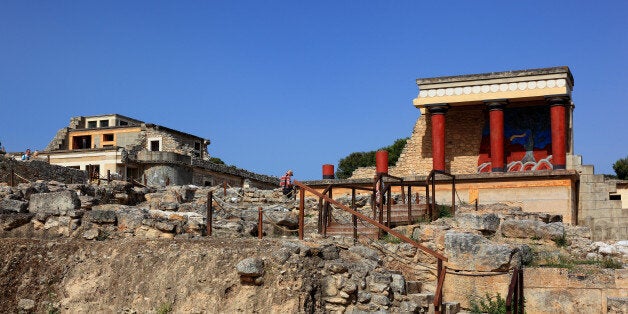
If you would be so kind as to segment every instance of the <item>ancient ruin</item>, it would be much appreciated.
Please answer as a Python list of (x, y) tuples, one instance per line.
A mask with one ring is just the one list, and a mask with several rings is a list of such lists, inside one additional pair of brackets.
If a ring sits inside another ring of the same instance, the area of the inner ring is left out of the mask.
[[(385, 153), (377, 153), (377, 167), (357, 170), (351, 179), (336, 181), (324, 165), (323, 180), (296, 183), (296, 195), (287, 198), (277, 186), (237, 173), (239, 180), (224, 180), (204, 166), (207, 142), (198, 137), (117, 115), (76, 118), (69, 128), (62, 129), (39, 160), (19, 161), (0, 155), (0, 299), (8, 312), (205, 313), (294, 313), (450, 313), (491, 312), (490, 305), (509, 313), (625, 313), (627, 309), (628, 247), (622, 198), (625, 182), (608, 182), (573, 154), (571, 111), (572, 76), (567, 67), (425, 79), (419, 79), (419, 96), (414, 102), (423, 112), (398, 164), (388, 167)], [(522, 122), (540, 124), (529, 129)]]

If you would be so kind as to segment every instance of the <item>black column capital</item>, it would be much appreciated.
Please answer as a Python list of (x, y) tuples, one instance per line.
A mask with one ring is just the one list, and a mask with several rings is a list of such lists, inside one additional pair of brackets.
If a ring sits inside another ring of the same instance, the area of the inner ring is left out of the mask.
[(495, 100), (488, 100), (483, 102), (488, 106), (489, 111), (498, 110), (503, 110), (506, 106), (508, 104), (508, 100), (506, 99), (499, 99)]
[(432, 114), (445, 114), (448, 110), (450, 108), (449, 104), (435, 104), (431, 105), (426, 105), (426, 109), (427, 108), (429, 113)]
[(553, 95), (549, 96), (545, 97), (547, 103), (551, 106), (566, 106), (570, 104), (570, 99), (568, 96), (562, 95)]

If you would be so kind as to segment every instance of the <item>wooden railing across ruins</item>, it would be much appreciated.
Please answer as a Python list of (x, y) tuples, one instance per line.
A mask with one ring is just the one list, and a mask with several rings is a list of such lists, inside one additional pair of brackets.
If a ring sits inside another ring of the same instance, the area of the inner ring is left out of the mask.
[[(302, 241), (303, 239), (305, 196), (306, 191), (318, 197), (321, 202), (325, 202), (333, 205), (352, 215), (355, 227), (357, 219), (367, 222), (376, 227), (380, 230), (388, 233), (436, 258), (437, 258), (437, 285), (435, 293), (434, 303), (435, 313), (440, 313), (442, 301), (442, 290), (447, 267), (442, 264), (448, 260), (444, 255), (421, 244), (375, 220), (355, 210), (355, 201), (352, 202), (353, 209), (316, 190), (298, 181), (293, 184), (299, 188), (299, 237)], [(321, 216), (324, 222), (325, 217)], [(326, 189), (324, 192), (332, 189)]]

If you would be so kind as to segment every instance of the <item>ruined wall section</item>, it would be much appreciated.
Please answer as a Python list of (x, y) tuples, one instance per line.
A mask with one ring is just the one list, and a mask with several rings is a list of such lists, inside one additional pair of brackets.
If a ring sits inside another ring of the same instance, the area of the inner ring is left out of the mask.
[[(482, 107), (472, 108), (465, 107), (464, 109), (451, 108), (446, 115), (446, 168), (454, 174), (470, 174), (477, 173), (477, 163), (482, 136), (482, 132), (486, 118)], [(432, 168), (431, 120), (429, 114), (419, 116), (416, 122), (411, 136), (403, 150), (395, 166), (389, 168), (389, 173), (394, 176), (405, 177), (419, 175), (428, 175)], [(351, 179), (366, 178), (373, 178), (375, 174), (375, 167), (363, 167), (355, 170)]]
[(56, 165), (52, 165), (40, 160), (18, 161), (11, 158), (0, 155), (0, 182), (10, 182), (11, 170), (15, 172), (14, 184), (24, 183), (23, 178), (32, 182), (39, 180), (56, 181), (66, 183), (83, 183), (87, 182), (87, 173), (84, 171)]
[[(162, 129), (158, 126), (154, 127), (146, 127), (146, 140), (150, 140), (152, 138), (161, 138), (161, 150), (164, 151), (172, 152), (184, 155), (196, 157), (200, 157), (200, 153), (205, 147), (205, 145), (201, 139), (176, 132), (172, 132), (171, 130)], [(200, 151), (194, 149), (196, 142), (200, 142), (201, 147)]]

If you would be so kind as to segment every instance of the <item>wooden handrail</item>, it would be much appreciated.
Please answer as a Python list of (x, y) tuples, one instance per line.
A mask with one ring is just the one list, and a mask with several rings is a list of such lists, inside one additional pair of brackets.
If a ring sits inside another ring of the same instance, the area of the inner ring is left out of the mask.
[[(428, 203), (430, 220), (434, 219), (433, 218), (433, 211), (436, 207), (436, 198), (435, 175), (438, 174), (444, 175), (450, 177), (452, 181), (452, 215), (456, 216), (455, 215), (455, 176), (447, 172), (440, 170), (432, 170), (429, 174), (426, 179), (426, 186), (430, 187), (430, 181), (432, 188), (432, 201), (429, 205)], [(429, 199), (429, 187), (426, 192), (428, 201)]]
[[(506, 299), (506, 313), (518, 313), (523, 312), (523, 309), (518, 306), (523, 303), (523, 296), (522, 292), (523, 284), (522, 278), (523, 270), (515, 266), (509, 287), (508, 292)], [(512, 306), (514, 302), (514, 307)]]
[(394, 230), (389, 228), (373, 219), (370, 218), (360, 213), (313, 189), (309, 187), (298, 181), (295, 181), (294, 184), (324, 200), (361, 219), (368, 222), (382, 230), (419, 249), (431, 255), (444, 262), (449, 260), (443, 255), (429, 248), (424, 246), (417, 242)]

